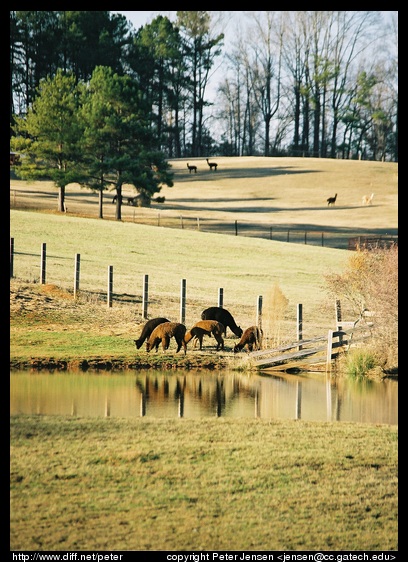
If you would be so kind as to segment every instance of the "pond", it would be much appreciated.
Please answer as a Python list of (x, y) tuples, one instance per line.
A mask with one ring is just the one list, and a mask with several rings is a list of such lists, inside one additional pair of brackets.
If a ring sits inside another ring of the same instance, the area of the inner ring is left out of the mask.
[(203, 418), (207, 417), (285, 419), (299, 419), (311, 421), (328, 421), (376, 423), (398, 425), (398, 381), (389, 379), (379, 382), (364, 378), (330, 377), (320, 373), (312, 375), (274, 374), (247, 374), (225, 371), (220, 372), (196, 371), (162, 371), (148, 370), (122, 373), (44, 372), (14, 371), (10, 373), (10, 413), (86, 416), (95, 417), (100, 416), (125, 418), (144, 416), (154, 418)]

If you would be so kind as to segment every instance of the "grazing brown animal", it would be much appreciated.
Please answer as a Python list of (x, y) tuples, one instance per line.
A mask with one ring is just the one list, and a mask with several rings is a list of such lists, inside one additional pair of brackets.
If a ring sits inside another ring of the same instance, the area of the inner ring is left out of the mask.
[(152, 332), (146, 344), (146, 351), (149, 352), (154, 348), (158, 351), (158, 347), (161, 341), (162, 345), (163, 353), (168, 349), (171, 337), (174, 337), (177, 343), (177, 348), (176, 353), (178, 353), (183, 346), (185, 355), (187, 347), (184, 338), (186, 332), (186, 328), (183, 324), (175, 322), (165, 322), (159, 324)]
[(189, 165), (189, 163), (187, 163), (187, 167), (189, 170), (190, 175), (193, 170), (195, 174), (196, 172), (197, 174), (197, 166), (193, 165)]
[(237, 325), (231, 313), (227, 310), (221, 307), (214, 306), (206, 309), (201, 313), (201, 320), (216, 320), (221, 323), (224, 327), (224, 333), (226, 336), (226, 330), (228, 326), (236, 336), (241, 337), (243, 332), (242, 328)]
[(210, 171), (214, 169), (214, 171), (217, 171), (217, 168), (218, 164), (214, 162), (209, 162), (208, 157), (206, 160), (209, 167), (210, 167)]
[(136, 340), (134, 340), (137, 350), (141, 347), (146, 339), (149, 338), (153, 330), (160, 324), (166, 322), (171, 322), (167, 318), (161, 317), (156, 317), (158, 318), (153, 318), (149, 320), (144, 324), (140, 337)]
[(225, 329), (223, 325), (219, 322), (215, 320), (203, 320), (196, 323), (191, 329), (186, 332), (184, 339), (185, 343), (188, 343), (194, 337), (193, 348), (195, 348), (198, 340), (199, 344), (199, 348), (201, 351), (202, 347), (203, 339), (204, 335), (208, 335), (210, 338), (212, 334), (217, 342), (217, 352), (220, 348), (224, 351), (224, 340), (222, 336)]
[(332, 205), (336, 205), (335, 204), (337, 197), (337, 192), (334, 197), (330, 197), (327, 199), (328, 205), (328, 206)]
[(261, 349), (263, 333), (262, 329), (261, 329), (254, 325), (255, 326), (251, 326), (244, 331), (240, 340), (234, 347), (233, 351), (236, 353), (241, 350), (246, 346), (248, 352), (252, 352), (255, 347), (255, 351)]

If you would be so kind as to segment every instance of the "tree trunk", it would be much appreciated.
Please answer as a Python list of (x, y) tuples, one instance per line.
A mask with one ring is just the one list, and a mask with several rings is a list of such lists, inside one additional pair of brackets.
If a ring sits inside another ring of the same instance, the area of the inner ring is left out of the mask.
[(122, 220), (121, 217), (122, 196), (122, 186), (116, 188), (117, 199), (116, 200), (115, 219), (118, 220)]
[(99, 205), (99, 218), (102, 219), (103, 219), (103, 189), (99, 190), (99, 201), (98, 199)]
[(58, 200), (58, 211), (61, 212), (66, 212), (65, 201), (65, 186), (61, 186), (59, 187)]

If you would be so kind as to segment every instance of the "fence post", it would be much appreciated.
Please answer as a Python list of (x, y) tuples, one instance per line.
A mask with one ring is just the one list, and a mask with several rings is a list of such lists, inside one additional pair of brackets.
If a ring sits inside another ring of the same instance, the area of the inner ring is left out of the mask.
[(330, 373), (331, 371), (332, 362), (331, 358), (332, 354), (333, 334), (333, 330), (329, 330), (328, 332), (327, 343), (327, 348), (326, 369), (326, 373)]
[(75, 255), (75, 259), (74, 280), (74, 297), (75, 299), (79, 290), (80, 270), (80, 254), (78, 253), (76, 254)]
[[(341, 304), (340, 300), (336, 300), (335, 303), (335, 307), (336, 329), (337, 331), (341, 331), (343, 329), (342, 324), (342, 317)], [(341, 334), (339, 337), (339, 343), (343, 344), (343, 337)]]
[(113, 266), (108, 266), (108, 285), (107, 304), (108, 308), (112, 307), (112, 301), (113, 281)]
[(258, 329), (262, 329), (262, 310), (263, 298), (260, 294), (257, 299), (257, 308), (256, 321), (256, 325), (260, 328)]
[(147, 319), (148, 309), (148, 274), (144, 275), (143, 287), (142, 308), (142, 315), (143, 319)]
[(182, 279), (181, 282), (180, 306), (180, 323), (184, 324), (185, 323), (186, 303), (186, 279)]
[(200, 230), (200, 220), (198, 216), (197, 219), (197, 230)]
[(218, 306), (222, 308), (223, 306), (223, 288), (219, 288), (218, 293)]
[(236, 219), (235, 221), (235, 234), (237, 237), (238, 233), (238, 223)]
[(46, 243), (42, 243), (41, 254), (41, 263), (40, 272), (41, 284), (45, 284), (46, 282)]
[(12, 236), (10, 239), (10, 278), (14, 277), (13, 276), (13, 272), (14, 256), (14, 239)]
[[(303, 327), (303, 308), (302, 304), (298, 304), (297, 307), (297, 340), (300, 341), (303, 339), (302, 331)], [(301, 350), (303, 346), (299, 344), (298, 348), (299, 352)]]

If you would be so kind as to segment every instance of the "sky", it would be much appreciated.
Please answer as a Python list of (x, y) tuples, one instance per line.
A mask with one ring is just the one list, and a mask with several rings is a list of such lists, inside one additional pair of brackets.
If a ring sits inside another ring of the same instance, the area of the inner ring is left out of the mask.
[(121, 14), (125, 16), (127, 20), (131, 21), (136, 31), (142, 26), (146, 24), (151, 22), (157, 15), (161, 14), (167, 16), (170, 20), (174, 20), (176, 15), (176, 11), (117, 11), (111, 13), (117, 13)]

